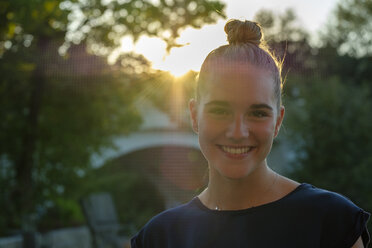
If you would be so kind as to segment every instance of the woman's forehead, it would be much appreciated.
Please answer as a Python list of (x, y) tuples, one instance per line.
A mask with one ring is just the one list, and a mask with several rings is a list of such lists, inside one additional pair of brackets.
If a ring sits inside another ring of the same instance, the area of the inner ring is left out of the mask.
[(247, 62), (235, 61), (224, 59), (216, 59), (208, 64), (207, 68), (205, 68), (203, 77), (209, 81), (213, 81), (221, 79), (237, 78), (244, 77), (251, 77), (255, 78), (265, 76), (271, 73), (264, 69), (252, 64)]
[(249, 64), (235, 63), (237, 64), (228, 64), (215, 67), (206, 74), (204, 76), (204, 83), (208, 86), (213, 87), (217, 85), (215, 84), (220, 84), (225, 85), (226, 83), (230, 84), (234, 82), (256, 82), (258, 83), (264, 81), (270, 81), (270, 85), (273, 86), (273, 78), (270, 72), (256, 66)]
[(255, 71), (244, 70), (244, 73), (238, 73), (223, 71), (225, 72), (217, 72), (208, 79), (205, 83), (205, 89), (203, 93), (204, 100), (221, 100), (243, 102), (271, 102), (275, 100), (274, 91), (274, 85), (273, 78), (268, 74), (264, 72), (255, 70)]

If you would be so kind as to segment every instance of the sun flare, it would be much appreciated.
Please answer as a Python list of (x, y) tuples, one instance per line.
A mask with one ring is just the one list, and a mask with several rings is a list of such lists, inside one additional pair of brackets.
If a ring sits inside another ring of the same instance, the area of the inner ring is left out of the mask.
[[(125, 52), (132, 51), (136, 53), (144, 55), (152, 64), (152, 68), (155, 69), (170, 72), (174, 77), (179, 77), (185, 74), (191, 70), (195, 71), (199, 71), (202, 63), (204, 59), (211, 50), (226, 43), (226, 38), (222, 31), (220, 32), (225, 22), (222, 20), (215, 25), (207, 25), (200, 29), (186, 28), (181, 34), (177, 41), (180, 44), (185, 44), (184, 46), (172, 48), (168, 54), (166, 51), (166, 43), (159, 38), (154, 37), (142, 36), (134, 45), (132, 39), (127, 37), (122, 39), (121, 51)], [(211, 41), (210, 37), (214, 37)]]
[(177, 48), (172, 48), (168, 55), (166, 51), (166, 43), (158, 38), (142, 37), (135, 46), (135, 51), (144, 55), (148, 59), (152, 62), (152, 68), (158, 70), (167, 71), (177, 78), (185, 74), (190, 70), (199, 71), (200, 65), (195, 61), (198, 61), (197, 54), (193, 51), (191, 46), (187, 45)]
[[(139, 40), (134, 45), (131, 36), (124, 37), (122, 40), (121, 52), (133, 52), (144, 55), (152, 64), (152, 68), (160, 70), (167, 71), (176, 77), (179, 77), (191, 70), (195, 71), (199, 71), (203, 60), (211, 50), (223, 45), (227, 44), (225, 33), (222, 31), (227, 20), (220, 20), (212, 25), (204, 25), (201, 29), (188, 28), (184, 29), (177, 40), (178, 44), (188, 44), (184, 46), (171, 49), (168, 55), (166, 51), (166, 43), (159, 38), (155, 37), (141, 36)], [(250, 1), (242, 2), (230, 0), (225, 0), (227, 4), (226, 15), (227, 13), (227, 19), (234, 18), (252, 19), (257, 11), (261, 9), (276, 9), (283, 12), (289, 7), (294, 8), (299, 14), (299, 20), (303, 22), (304, 26), (314, 32), (326, 19), (327, 14), (338, 0), (330, 0), (325, 4), (320, 0), (316, 0), (307, 2), (291, 0), (287, 0), (283, 3), (279, 3), (275, 0), (267, 0), (255, 3)], [(317, 17), (315, 22), (314, 17), (310, 15), (315, 13)], [(323, 4), (314, 4), (319, 2)]]

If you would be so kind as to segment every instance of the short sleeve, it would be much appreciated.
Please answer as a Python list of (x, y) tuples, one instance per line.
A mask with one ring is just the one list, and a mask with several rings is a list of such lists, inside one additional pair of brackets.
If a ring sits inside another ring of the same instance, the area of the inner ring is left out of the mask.
[(135, 236), (131, 238), (131, 248), (140, 248), (142, 247), (138, 244), (137, 237), (138, 236)]
[(362, 242), (363, 240), (364, 247), (367, 247), (369, 243), (370, 239), (368, 231), (366, 225), (370, 215), (366, 212), (361, 209), (357, 212), (357, 213), (354, 221), (355, 225), (351, 231), (349, 237), (346, 241), (348, 247), (352, 247), (355, 243), (359, 237), (362, 237)]
[(328, 203), (327, 210), (322, 229), (322, 247), (349, 248), (353, 246), (360, 236), (362, 237), (364, 248), (368, 246), (370, 239), (367, 228), (367, 224), (370, 214), (366, 212), (344, 197), (338, 194), (330, 195), (331, 200)]
[(167, 235), (170, 233), (169, 229), (168, 229), (164, 227), (166, 225), (167, 219), (163, 219), (156, 216), (150, 220), (136, 235), (131, 238), (131, 248), (162, 248), (166, 247), (167, 237), (168, 239)]
[(136, 235), (131, 238), (131, 248), (142, 248), (144, 247), (142, 243), (142, 239), (141, 237), (143, 234), (143, 230), (142, 230), (136, 234)]

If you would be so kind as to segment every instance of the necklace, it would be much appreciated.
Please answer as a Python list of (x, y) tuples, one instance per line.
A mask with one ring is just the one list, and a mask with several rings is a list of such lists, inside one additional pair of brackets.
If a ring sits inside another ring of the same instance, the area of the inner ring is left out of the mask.
[[(275, 177), (271, 185), (267, 188), (263, 194), (266, 194), (272, 189), (276, 182), (278, 177), (279, 177), (278, 173), (275, 172)], [(219, 211), (223, 210), (216, 204), (214, 210)]]

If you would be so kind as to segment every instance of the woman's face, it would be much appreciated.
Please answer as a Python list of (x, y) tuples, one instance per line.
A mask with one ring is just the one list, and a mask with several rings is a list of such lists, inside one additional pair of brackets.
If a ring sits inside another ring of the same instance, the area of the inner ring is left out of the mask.
[(258, 168), (266, 163), (266, 158), (270, 151), (273, 141), (279, 130), (284, 114), (284, 109), (281, 105), (279, 112), (274, 94), (274, 82), (270, 73), (252, 66), (248, 65), (241, 69), (237, 69), (233, 71), (221, 73), (215, 73), (212, 79), (207, 82), (198, 103), (194, 100), (190, 100), (190, 109), (193, 127), (194, 131), (198, 133), (200, 146), (203, 154), (209, 162), (210, 170), (214, 170), (222, 176), (233, 179), (243, 178), (248, 176)]

